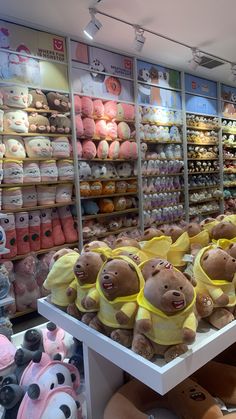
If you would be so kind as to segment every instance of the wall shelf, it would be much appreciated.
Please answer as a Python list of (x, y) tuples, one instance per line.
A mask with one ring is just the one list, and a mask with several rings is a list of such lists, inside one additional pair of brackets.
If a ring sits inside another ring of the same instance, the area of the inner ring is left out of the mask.
[(122, 196), (134, 196), (138, 194), (138, 191), (134, 192), (132, 192), (118, 193), (102, 195), (92, 195), (85, 197), (81, 196), (81, 198), (82, 200), (89, 199), (107, 198), (110, 198)]
[(86, 215), (82, 217), (82, 220), (89, 220), (99, 218), (114, 216), (126, 214), (131, 213), (136, 213), (138, 212), (138, 208), (133, 208), (129, 209), (121, 211), (114, 211), (110, 213), (99, 213), (95, 215)]
[[(71, 247), (76, 247), (78, 246), (78, 242), (74, 242), (72, 243), (65, 243), (61, 245), (57, 246), (54, 246), (50, 248), (41, 249), (37, 251), (31, 252), (35, 255), (39, 255), (50, 252), (51, 251), (57, 251), (64, 248)], [(22, 259), (26, 257), (26, 254), (22, 255), (18, 255), (9, 259), (3, 257), (2, 256), (1, 261), (5, 261), (9, 260), (13, 261)]]
[(217, 174), (220, 172), (218, 171), (207, 171), (203, 172), (188, 172), (188, 175), (197, 175), (212, 174)]
[(11, 209), (2, 209), (1, 212), (4, 213), (13, 213), (25, 211), (42, 210), (50, 208), (62, 207), (63, 206), (74, 205), (75, 203), (75, 201), (70, 201), (68, 202), (56, 203), (49, 205), (41, 205), (30, 207), (26, 207)]
[(208, 131), (217, 131), (222, 127), (216, 126), (204, 127), (200, 127), (196, 126), (186, 125), (186, 128), (189, 129), (193, 130)]
[(179, 172), (181, 173), (172, 173), (162, 174), (164, 173), (160, 174), (142, 174), (143, 179), (144, 178), (155, 177), (163, 177), (178, 176), (184, 175), (184, 172)]
[(71, 137), (71, 134), (63, 133), (44, 133), (46, 132), (40, 133), (28, 133), (10, 132), (4, 132), (4, 131), (0, 133), (0, 135), (7, 136), (17, 136), (26, 137), (37, 136), (54, 137), (63, 137), (61, 136)]
[(188, 189), (191, 190), (195, 190), (204, 189), (208, 189), (219, 188), (219, 187), (218, 183), (217, 185), (211, 185), (195, 186), (191, 186), (193, 187), (189, 186)]
[(62, 181), (58, 180), (60, 181), (49, 181), (37, 182), (31, 183), (33, 182), (27, 183), (3, 183), (0, 184), (0, 188), (20, 187), (33, 186), (47, 185), (56, 184), (54, 185), (61, 184), (73, 184), (75, 183), (71, 180), (66, 181)]

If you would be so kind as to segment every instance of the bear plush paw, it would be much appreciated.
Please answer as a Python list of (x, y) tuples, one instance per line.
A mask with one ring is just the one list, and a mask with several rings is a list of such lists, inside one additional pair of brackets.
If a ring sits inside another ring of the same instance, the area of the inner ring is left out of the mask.
[(96, 305), (97, 305), (95, 300), (94, 300), (90, 297), (84, 297), (81, 302), (82, 306), (87, 310), (94, 309), (96, 309)]
[(185, 353), (188, 349), (187, 345), (183, 344), (178, 344), (173, 346), (168, 349), (167, 350), (164, 354), (164, 358), (167, 363), (173, 360), (179, 356)]
[(229, 302), (229, 297), (225, 294), (223, 293), (222, 295), (215, 300), (215, 303), (219, 306), (223, 307), (226, 306)]
[(192, 344), (194, 342), (196, 335), (196, 333), (192, 330), (186, 327), (184, 327), (183, 330), (183, 341), (187, 344)]
[(110, 336), (112, 340), (113, 340), (119, 343), (128, 348), (131, 347), (133, 334), (131, 330), (116, 329), (112, 331)]
[(89, 325), (93, 318), (95, 317), (96, 313), (86, 313), (82, 316), (81, 320), (84, 324)]
[(210, 316), (213, 310), (214, 306), (212, 298), (209, 295), (205, 294), (197, 294), (196, 301), (196, 307), (198, 315), (200, 318), (204, 318)]
[(120, 325), (125, 325), (129, 322), (129, 318), (125, 313), (120, 310), (120, 312), (119, 310), (116, 314), (116, 319)]
[(149, 360), (150, 360), (153, 358), (154, 354), (154, 349), (150, 341), (145, 336), (140, 334), (136, 334), (133, 339), (132, 346), (132, 350), (137, 354)]
[(234, 316), (230, 311), (225, 308), (221, 307), (222, 308), (218, 308), (210, 315), (209, 319), (208, 319), (211, 325), (218, 329), (220, 329), (234, 320)]

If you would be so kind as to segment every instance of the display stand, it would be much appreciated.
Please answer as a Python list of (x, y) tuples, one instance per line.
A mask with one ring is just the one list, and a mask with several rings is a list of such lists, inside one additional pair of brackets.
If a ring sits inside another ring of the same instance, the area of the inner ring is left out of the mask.
[(203, 324), (197, 335), (196, 341), (193, 345), (189, 345), (189, 351), (166, 365), (163, 359), (158, 359), (153, 362), (148, 361), (126, 348), (107, 337), (88, 327), (81, 322), (60, 310), (51, 304), (45, 299), (38, 300), (38, 309), (39, 313), (48, 319), (53, 321), (59, 326), (75, 337), (83, 342), (84, 352), (85, 381), (88, 405), (88, 419), (102, 419), (105, 406), (115, 389), (123, 383), (122, 370), (126, 371), (133, 376), (157, 392), (162, 395), (166, 393), (228, 347), (235, 342), (236, 324), (235, 320), (220, 330), (213, 330), (209, 325)]

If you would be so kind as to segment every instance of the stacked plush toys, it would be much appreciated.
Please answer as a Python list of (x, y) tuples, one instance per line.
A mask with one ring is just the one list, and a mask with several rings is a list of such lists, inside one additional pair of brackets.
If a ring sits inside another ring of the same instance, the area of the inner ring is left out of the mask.
[(0, 387), (0, 404), (4, 409), (4, 419), (17, 419), (30, 418), (33, 414), (36, 419), (50, 418), (55, 415), (61, 418), (82, 419), (84, 412), (82, 410), (84, 397), (81, 392), (80, 382), (83, 377), (83, 356), (81, 342), (74, 340), (61, 329), (51, 322), (46, 325), (47, 326), (40, 329), (30, 329), (25, 334), (20, 348), (16, 348), (4, 335), (0, 335), (1, 349), (1, 355), (0, 366), (1, 370)]
[[(222, 215), (215, 219), (206, 219), (201, 224), (163, 225), (158, 229), (153, 227), (146, 230), (143, 236), (129, 237), (120, 237), (116, 241), (106, 242), (93, 241), (83, 248), (81, 255), (72, 250), (64, 250), (55, 255), (53, 267), (44, 284), (45, 288), (51, 292), (50, 301), (99, 332), (104, 334), (149, 360), (153, 360), (157, 355), (163, 357), (167, 363), (187, 351), (189, 346), (195, 341), (199, 322), (203, 319), (215, 328), (220, 329), (234, 320), (236, 300), (236, 217), (232, 215)], [(217, 363), (209, 363), (206, 368), (215, 370), (213, 376), (209, 373), (204, 390), (204, 369), (179, 385), (164, 397), (160, 397), (147, 389), (140, 383), (132, 381), (119, 391), (109, 404), (104, 418), (149, 418), (140, 411), (148, 410), (148, 403), (143, 405), (136, 388), (140, 388), (159, 405), (167, 406), (187, 419), (219, 419), (223, 414), (212, 396), (217, 396), (226, 403), (235, 403), (236, 371), (228, 369)], [(224, 377), (224, 386), (232, 379), (234, 392), (227, 393), (222, 385), (216, 385), (218, 375)], [(196, 396), (189, 399), (189, 387)], [(199, 396), (205, 402), (200, 405), (196, 402)], [(125, 402), (117, 407), (120, 400)]]

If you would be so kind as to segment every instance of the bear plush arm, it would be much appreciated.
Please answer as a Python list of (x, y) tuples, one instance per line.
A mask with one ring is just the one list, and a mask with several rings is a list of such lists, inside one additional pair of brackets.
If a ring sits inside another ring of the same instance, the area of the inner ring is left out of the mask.
[(70, 297), (72, 302), (74, 302), (76, 298), (77, 294), (77, 279), (75, 278), (71, 283), (69, 287), (67, 288), (66, 293), (68, 297)]
[(135, 313), (137, 308), (137, 306), (136, 302), (127, 302), (129, 303), (125, 303), (122, 307), (116, 314), (116, 318), (119, 324), (120, 322), (121, 326), (123, 324), (127, 324), (132, 317)]
[(99, 294), (96, 288), (91, 288), (88, 293), (86, 297), (81, 301), (82, 306), (86, 309), (97, 309), (99, 305)]
[(221, 306), (224, 306), (228, 304), (229, 302), (229, 297), (224, 293), (220, 287), (209, 287), (208, 290), (210, 295), (215, 303)]
[(151, 313), (146, 309), (142, 307), (139, 307), (136, 318), (136, 328), (138, 332), (143, 333), (148, 332), (151, 328)]
[(183, 324), (183, 339), (185, 343), (193, 343), (194, 339), (195, 341), (197, 326), (197, 321), (196, 317), (194, 313), (191, 313), (185, 320)]

